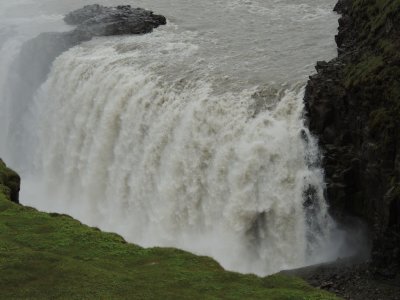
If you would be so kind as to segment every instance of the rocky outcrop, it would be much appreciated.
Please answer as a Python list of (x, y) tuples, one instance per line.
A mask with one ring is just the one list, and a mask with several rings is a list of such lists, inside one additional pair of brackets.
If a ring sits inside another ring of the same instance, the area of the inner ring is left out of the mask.
[(67, 24), (79, 26), (74, 31), (81, 31), (84, 35), (95, 36), (103, 36), (129, 34), (143, 34), (151, 32), (152, 30), (160, 25), (166, 25), (166, 17), (159, 15), (154, 15), (152, 11), (145, 10), (140, 8), (133, 8), (129, 5), (113, 7), (106, 7), (99, 5), (90, 5), (70, 13), (65, 16), (64, 20)]
[(334, 9), (342, 15), (339, 21), (339, 32), (336, 38), (338, 49), (338, 57), (329, 62), (318, 62), (316, 66), (317, 74), (311, 76), (306, 89), (305, 101), (309, 125), (312, 132), (319, 137), (319, 142), (323, 152), (327, 186), (327, 196), (333, 215), (343, 223), (348, 215), (362, 218), (369, 226), (373, 243), (372, 264), (380, 275), (393, 278), (400, 271), (400, 51), (400, 0), (340, 0)]
[(16, 203), (19, 203), (20, 179), (20, 177), (17, 173), (10, 169), (6, 167), (5, 163), (0, 159), (0, 193), (4, 194), (7, 198)]

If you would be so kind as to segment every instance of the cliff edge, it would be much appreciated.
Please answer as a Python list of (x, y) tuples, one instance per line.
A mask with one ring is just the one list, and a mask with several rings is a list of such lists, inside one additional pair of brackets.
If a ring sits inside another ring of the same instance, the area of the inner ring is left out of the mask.
[(294, 299), (335, 300), (339, 298), (332, 294), (312, 287), (298, 277), (283, 275), (275, 275), (261, 278), (254, 275), (247, 275), (226, 271), (213, 259), (170, 248), (142, 248), (136, 245), (127, 243), (123, 238), (115, 234), (102, 232), (98, 229), (89, 227), (65, 215), (43, 213), (30, 208), (11, 202), (12, 192), (19, 190), (19, 176), (0, 160), (0, 299)]
[(327, 186), (327, 197), (333, 214), (339, 222), (345, 223), (349, 216), (359, 217), (366, 222), (371, 231), (372, 249), (370, 269), (374, 274), (386, 278), (399, 278), (400, 269), (400, 108), (400, 0), (339, 0), (334, 10), (342, 15), (339, 21), (339, 34), (335, 37), (338, 48), (338, 57), (329, 62), (319, 61), (316, 66), (317, 74), (310, 77), (305, 94), (306, 111), (310, 129), (318, 138), (323, 154), (323, 166), (325, 170)]

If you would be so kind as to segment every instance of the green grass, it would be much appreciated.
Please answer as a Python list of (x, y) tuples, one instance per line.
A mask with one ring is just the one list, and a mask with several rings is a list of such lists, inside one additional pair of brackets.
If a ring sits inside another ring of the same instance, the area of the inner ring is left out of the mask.
[(44, 213), (12, 203), (5, 194), (0, 193), (0, 299), (7, 299), (291, 299), (295, 300), (308, 299), (339, 299), (331, 294), (311, 287), (299, 278), (278, 275), (262, 278), (252, 275), (244, 275), (223, 270), (218, 263), (207, 257), (200, 257), (180, 250), (167, 248), (157, 248), (145, 249), (135, 245), (126, 243), (121, 237), (115, 234), (101, 232), (97, 229), (86, 226), (68, 216)]

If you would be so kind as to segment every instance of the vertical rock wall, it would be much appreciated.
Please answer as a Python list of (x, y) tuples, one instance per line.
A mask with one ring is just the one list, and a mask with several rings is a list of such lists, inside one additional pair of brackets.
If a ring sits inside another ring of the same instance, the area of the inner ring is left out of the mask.
[(326, 174), (328, 200), (333, 214), (342, 222), (346, 216), (358, 216), (365, 220), (371, 229), (373, 245), (372, 261), (382, 275), (394, 276), (400, 267), (400, 122), (400, 0), (339, 0), (334, 10), (342, 15), (339, 21), (339, 32), (336, 38), (338, 49), (338, 57), (329, 62), (318, 62), (316, 68), (317, 74), (311, 76), (307, 86), (305, 98), (310, 130), (317, 135), (324, 154), (324, 166)]

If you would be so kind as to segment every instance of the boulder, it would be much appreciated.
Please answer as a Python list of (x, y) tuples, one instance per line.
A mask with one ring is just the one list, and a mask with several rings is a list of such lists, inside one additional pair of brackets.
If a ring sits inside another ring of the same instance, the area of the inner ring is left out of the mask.
[(75, 11), (71, 12), (65, 16), (64, 21), (68, 24), (78, 26), (75, 30), (85, 33), (84, 35), (91, 36), (104, 36), (128, 34), (142, 34), (151, 32), (152, 30), (160, 25), (166, 25), (166, 18), (160, 15), (156, 15), (151, 11), (139, 8), (133, 8), (129, 5), (113, 7), (107, 7), (95, 4), (96, 5), (89, 5)]

